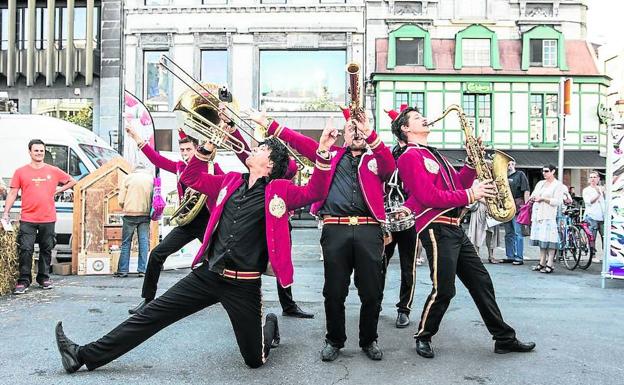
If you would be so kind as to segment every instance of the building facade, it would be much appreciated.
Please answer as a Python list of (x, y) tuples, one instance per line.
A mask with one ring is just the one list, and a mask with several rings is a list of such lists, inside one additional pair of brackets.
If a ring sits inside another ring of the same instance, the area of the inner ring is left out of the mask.
[[(417, 107), (431, 119), (438, 117), (451, 103), (461, 106), (474, 127), (475, 133), (490, 147), (506, 151), (516, 159), (518, 166), (528, 171), (533, 182), (541, 176), (538, 170), (545, 164), (556, 164), (560, 125), (564, 123), (558, 86), (562, 77), (573, 79), (571, 106), (571, 114), (565, 118), (565, 183), (580, 188), (585, 182), (585, 169), (604, 168), (605, 162), (598, 152), (606, 146), (606, 126), (599, 118), (599, 105), (606, 103), (609, 78), (601, 74), (593, 48), (586, 40), (585, 16), (587, 8), (583, 1), (561, 0), (484, 0), (472, 1), (448, 0), (412, 1), (367, 1), (367, 71), (375, 90), (373, 106), (376, 117), (376, 128), (388, 143), (393, 140), (390, 130), (390, 120), (383, 111), (397, 107), (404, 103)], [(433, 128), (429, 143), (443, 149), (453, 159), (463, 159), (464, 133), (457, 118), (450, 115)]]
[(68, 0), (64, 1), (46, 0), (8, 0), (0, 3), (0, 91), (5, 91), (21, 113), (34, 113), (66, 118), (82, 112), (92, 116), (88, 125), (97, 134), (115, 145), (120, 118), (121, 40), (121, 0)]
[(363, 1), (295, 0), (126, 0), (125, 5), (125, 88), (141, 99), (151, 111), (155, 123), (157, 144), (163, 151), (177, 148), (176, 130), (179, 126), (173, 111), (176, 101), (187, 87), (157, 64), (165, 54), (200, 82), (228, 86), (241, 111), (250, 108), (267, 110), (268, 114), (283, 123), (312, 136), (319, 136), (328, 116), (341, 116), (338, 107), (346, 102), (346, 64), (354, 61), (362, 64), (365, 57), (364, 30), (364, 5)]

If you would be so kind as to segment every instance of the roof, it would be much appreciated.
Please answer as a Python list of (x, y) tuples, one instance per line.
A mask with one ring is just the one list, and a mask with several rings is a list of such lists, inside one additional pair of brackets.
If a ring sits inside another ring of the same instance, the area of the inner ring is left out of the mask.
[(464, 67), (460, 69), (454, 69), (455, 45), (455, 39), (431, 39), (434, 69), (428, 69), (423, 66), (397, 66), (393, 69), (387, 69), (388, 43), (388, 38), (376, 39), (376, 72), (381, 74), (386, 73), (424, 74), (505, 75), (588, 75), (592, 76), (601, 75), (596, 65), (595, 53), (585, 40), (565, 40), (566, 60), (569, 70), (564, 72), (557, 68), (539, 67), (532, 67), (525, 71), (521, 69), (522, 39), (498, 39), (501, 70), (495, 70), (490, 67)]
[[(558, 161), (558, 150), (502, 150), (516, 160), (516, 168), (539, 168), (549, 164), (557, 165)], [(564, 168), (575, 169), (606, 169), (606, 158), (600, 155), (598, 151), (592, 150), (566, 150), (564, 154)], [(466, 156), (465, 150), (441, 150), (442, 154), (447, 157), (453, 166), (461, 166)]]

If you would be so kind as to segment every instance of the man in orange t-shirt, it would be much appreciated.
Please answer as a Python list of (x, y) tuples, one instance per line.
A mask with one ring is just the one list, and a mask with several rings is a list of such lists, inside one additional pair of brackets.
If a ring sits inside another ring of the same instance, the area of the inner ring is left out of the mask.
[(48, 276), (51, 260), (51, 253), (55, 243), (55, 230), (56, 214), (54, 196), (72, 187), (76, 182), (71, 176), (58, 168), (44, 163), (45, 149), (45, 143), (38, 139), (32, 139), (28, 146), (31, 159), (30, 163), (16, 170), (10, 184), (10, 191), (7, 197), (2, 218), (4, 222), (9, 220), (9, 213), (20, 189), (22, 205), (18, 238), (19, 258), (19, 278), (13, 294), (24, 294), (32, 282), (31, 269), (35, 242), (39, 243), (39, 254), (38, 271), (36, 280), (43, 289), (52, 289), (52, 282)]

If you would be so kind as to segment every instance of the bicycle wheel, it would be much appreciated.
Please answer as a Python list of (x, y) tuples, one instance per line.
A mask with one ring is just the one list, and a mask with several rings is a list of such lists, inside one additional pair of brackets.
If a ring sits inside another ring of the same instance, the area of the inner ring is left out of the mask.
[(562, 257), (565, 267), (569, 270), (574, 270), (578, 265), (579, 236), (579, 229), (573, 226), (569, 226), (567, 233), (567, 238), (562, 251)]
[(578, 262), (578, 266), (582, 269), (586, 269), (590, 266), (592, 261), (591, 248), (588, 235), (581, 226), (576, 226), (579, 236), (578, 240), (579, 246), (577, 256)]

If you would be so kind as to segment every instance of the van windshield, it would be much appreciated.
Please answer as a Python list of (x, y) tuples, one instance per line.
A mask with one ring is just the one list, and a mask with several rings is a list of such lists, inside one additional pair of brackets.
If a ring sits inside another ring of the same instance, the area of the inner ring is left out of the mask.
[(101, 166), (110, 160), (120, 156), (116, 151), (98, 146), (83, 144), (78, 145), (86, 154), (91, 161), (97, 166)]

